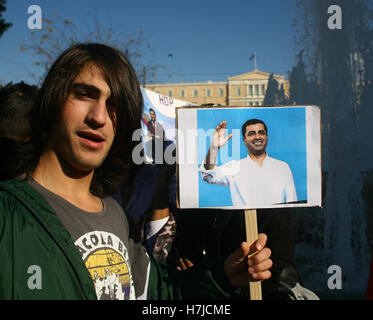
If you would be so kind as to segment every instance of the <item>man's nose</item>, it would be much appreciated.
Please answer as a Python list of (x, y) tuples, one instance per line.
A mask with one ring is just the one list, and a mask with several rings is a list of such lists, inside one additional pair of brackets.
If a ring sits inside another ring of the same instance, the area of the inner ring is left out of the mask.
[(106, 124), (107, 114), (106, 101), (101, 100), (97, 100), (91, 105), (90, 110), (87, 116), (87, 120), (88, 122), (96, 127), (101, 127)]

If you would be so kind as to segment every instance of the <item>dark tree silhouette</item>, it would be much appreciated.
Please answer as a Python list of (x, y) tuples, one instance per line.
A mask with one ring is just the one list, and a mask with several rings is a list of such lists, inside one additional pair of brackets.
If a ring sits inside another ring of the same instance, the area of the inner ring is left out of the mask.
[(11, 26), (12, 26), (12, 23), (6, 22), (2, 17), (2, 13), (6, 10), (5, 3), (6, 5), (6, 0), (0, 0), (0, 38), (6, 30)]
[(280, 87), (280, 84), (274, 77), (272, 72), (268, 80), (268, 84), (265, 97), (263, 103), (263, 105), (283, 105), (287, 104), (287, 100), (282, 83)]
[[(100, 42), (115, 47), (123, 52), (133, 65), (141, 82), (152, 82), (157, 76), (157, 72), (163, 67), (154, 63), (147, 57), (152, 56), (152, 49), (150, 44), (145, 37), (142, 29), (137, 33), (129, 33), (119, 27), (112, 26), (110, 21), (104, 23), (95, 15), (89, 17), (89, 21), (85, 23), (82, 21), (78, 24), (67, 18), (62, 18), (55, 14), (52, 19), (42, 17), (43, 25), (42, 30), (36, 30), (31, 32), (31, 38), (19, 47), (21, 52), (28, 51), (33, 53), (34, 59), (33, 64), (41, 69), (42, 74), (47, 72), (52, 64), (62, 51), (74, 44), (80, 42)], [(32, 77), (41, 82), (43, 76), (31, 74)]]

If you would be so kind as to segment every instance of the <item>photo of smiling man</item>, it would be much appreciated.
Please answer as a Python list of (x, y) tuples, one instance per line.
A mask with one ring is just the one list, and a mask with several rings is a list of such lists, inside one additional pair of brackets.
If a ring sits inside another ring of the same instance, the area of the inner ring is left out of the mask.
[(204, 160), (199, 169), (203, 180), (208, 183), (227, 186), (230, 188), (231, 198), (233, 206), (254, 206), (259, 207), (263, 206), (297, 202), (298, 200), (292, 172), (287, 163), (269, 156), (266, 150), (268, 142), (268, 129), (266, 124), (262, 120), (253, 118), (244, 122), (241, 129), (243, 141), (247, 149), (247, 154), (239, 160), (233, 160), (221, 165), (217, 165), (217, 161), (219, 150), (232, 138), (232, 134), (226, 134), (227, 126), (227, 121), (222, 121), (217, 125), (213, 134), (208, 152)]

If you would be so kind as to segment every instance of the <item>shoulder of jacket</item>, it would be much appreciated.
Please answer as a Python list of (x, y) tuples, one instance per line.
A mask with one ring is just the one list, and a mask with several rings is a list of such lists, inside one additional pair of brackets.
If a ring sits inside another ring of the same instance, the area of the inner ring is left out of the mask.
[(18, 179), (10, 179), (12, 180), (8, 180), (2, 181), (0, 183), (0, 192), (3, 191), (8, 192), (6, 193), (17, 194), (25, 190), (27, 190), (32, 187), (28, 185), (26, 181)]
[(0, 193), (2, 194), (2, 198), (7, 198), (9, 197), (18, 199), (19, 201), (31, 204), (36, 203), (42, 203), (46, 202), (42, 196), (32, 187), (24, 180), (16, 179), (9, 180), (0, 182)]
[(22, 193), (23, 186), (23, 182), (15, 179), (10, 180), (2, 181), (0, 183), (0, 200), (2, 209), (9, 207), (13, 207), (16, 202), (17, 196), (17, 194)]
[[(7, 215), (11, 214), (14, 218), (24, 219), (33, 215), (33, 219), (48, 221), (58, 219), (53, 210), (44, 198), (31, 186), (25, 181), (16, 179), (0, 182), (0, 205), (2, 213)], [(30, 215), (24, 215), (26, 211), (32, 214)]]
[(13, 228), (12, 225), (16, 219), (18, 224), (22, 219), (26, 218), (19, 209), (19, 202), (17, 198), (17, 193), (23, 193), (19, 190), (22, 185), (22, 181), (13, 180), (1, 181), (0, 184), (0, 228), (2, 236), (12, 233)]

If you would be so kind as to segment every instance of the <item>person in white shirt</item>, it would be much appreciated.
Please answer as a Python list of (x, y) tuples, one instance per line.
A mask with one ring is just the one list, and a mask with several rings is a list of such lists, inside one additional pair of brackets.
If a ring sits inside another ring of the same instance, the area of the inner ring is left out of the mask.
[(272, 205), (295, 202), (298, 201), (292, 173), (289, 165), (285, 162), (271, 157), (267, 154), (266, 149), (268, 141), (268, 132), (266, 124), (262, 120), (256, 119), (251, 119), (246, 121), (242, 127), (242, 132), (243, 140), (248, 150), (248, 156), (239, 160), (233, 160), (220, 166), (216, 166), (216, 161), (219, 149), (232, 137), (233, 134), (225, 135), (227, 122), (223, 121), (216, 127), (208, 153), (200, 168), (203, 180), (209, 183), (229, 186), (231, 194), (232, 202), (234, 206), (247, 206), (253, 208), (263, 208)]

